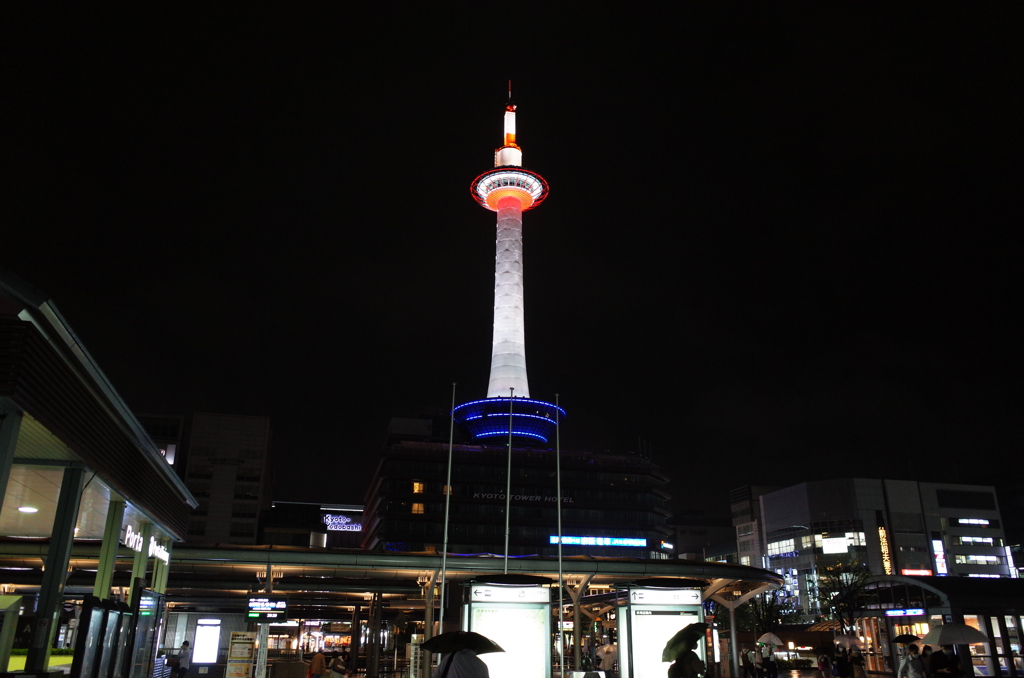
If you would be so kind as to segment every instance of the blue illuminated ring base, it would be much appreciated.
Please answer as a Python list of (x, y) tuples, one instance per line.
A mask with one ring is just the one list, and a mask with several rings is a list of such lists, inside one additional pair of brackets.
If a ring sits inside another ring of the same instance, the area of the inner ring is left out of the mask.
[(511, 427), (513, 441), (532, 444), (547, 443), (553, 439), (556, 431), (556, 416), (559, 422), (567, 416), (564, 409), (547, 402), (525, 398), (498, 397), (469, 402), (458, 406), (453, 410), (453, 417), (474, 439), (483, 442), (493, 441), (500, 444), (509, 437), (511, 412)]

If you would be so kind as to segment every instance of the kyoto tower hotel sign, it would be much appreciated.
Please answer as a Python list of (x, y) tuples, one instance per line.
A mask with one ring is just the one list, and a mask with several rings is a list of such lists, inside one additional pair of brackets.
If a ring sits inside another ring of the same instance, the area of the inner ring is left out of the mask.
[(540, 175), (522, 167), (522, 150), (516, 142), (516, 106), (511, 100), (511, 91), (504, 115), (504, 144), (495, 151), (494, 168), (478, 176), (470, 186), (472, 196), (483, 207), (497, 213), (494, 310), (491, 367), (486, 399), (466, 403), (455, 408), (454, 417), (476, 440), (512, 438), (521, 443), (545, 444), (553, 437), (557, 417), (565, 417), (565, 412), (551, 403), (530, 399), (526, 365), (525, 342), (522, 213), (538, 206), (548, 194), (548, 184)]

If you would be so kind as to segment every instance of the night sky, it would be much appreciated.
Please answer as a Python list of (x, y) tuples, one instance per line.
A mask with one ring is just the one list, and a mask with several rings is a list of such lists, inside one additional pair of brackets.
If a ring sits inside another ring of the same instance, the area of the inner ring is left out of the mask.
[(723, 10), (601, 12), (600, 5), (495, 5), (505, 18), (433, 6), (414, 16), (395, 5), (362, 15), (345, 5), (232, 4), (219, 9), (198, 5), (59, 5), (0, 7), (4, 36), (0, 264), (50, 295), (132, 409), (150, 413), (219, 412), (270, 416), (275, 433), (275, 499), (360, 502), (391, 417), (447, 409), (454, 380), (460, 402), (484, 396), (489, 368), (495, 217), (472, 202), (467, 185), (494, 162), (508, 80), (512, 78), (525, 165), (551, 182), (548, 201), (525, 215), (527, 344), (532, 396), (548, 400), (561, 393), (564, 447), (635, 452), (641, 445), (673, 478), (678, 507), (723, 511), (729, 488), (745, 484), (783, 484), (841, 475), (991, 483), (1022, 452), (1020, 217), (1022, 141), (1021, 18), (1013, 6), (935, 3), (882, 14), (851, 5), (814, 15), (811, 5), (733, 5)]

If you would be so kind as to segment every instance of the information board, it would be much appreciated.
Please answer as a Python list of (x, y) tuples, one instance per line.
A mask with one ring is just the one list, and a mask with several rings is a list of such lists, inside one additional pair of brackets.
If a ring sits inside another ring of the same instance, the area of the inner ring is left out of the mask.
[(231, 632), (230, 643), (225, 674), (226, 678), (251, 678), (256, 645), (256, 632)]
[[(672, 662), (661, 662), (662, 652), (669, 640), (679, 631), (688, 625), (700, 621), (699, 615), (693, 612), (665, 609), (647, 609), (637, 606), (631, 606), (631, 647), (633, 666), (633, 677), (638, 678), (663, 678)], [(696, 652), (704, 659), (702, 651), (699, 647)]]
[(288, 599), (286, 595), (261, 594), (248, 596), (247, 609), (247, 617), (249, 621), (253, 621), (258, 623), (266, 621), (284, 621), (288, 619)]

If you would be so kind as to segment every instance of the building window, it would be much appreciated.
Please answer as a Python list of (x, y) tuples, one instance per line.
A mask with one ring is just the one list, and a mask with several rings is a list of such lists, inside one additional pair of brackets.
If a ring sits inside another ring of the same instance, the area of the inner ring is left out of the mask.
[(964, 545), (969, 545), (1002, 546), (1002, 539), (998, 538), (988, 537), (962, 536), (957, 536), (953, 538), (955, 544)]
[(998, 556), (988, 555), (962, 555), (958, 554), (953, 557), (956, 564), (984, 565), (998, 565), (1002, 559)]
[(412, 489), (413, 493), (424, 493), (424, 483), (414, 481), (412, 484), (413, 488)]
[(443, 494), (447, 495), (451, 495), (452, 493), (452, 487), (449, 485), (444, 485), (443, 488)]
[(741, 537), (753, 534), (754, 532), (754, 526), (755, 524), (751, 522), (742, 524), (737, 527), (737, 536)]
[(424, 514), (424, 503), (412, 503), (412, 514)]
[(795, 551), (795, 543), (794, 539), (786, 539), (784, 540), (769, 543), (767, 549), (767, 554), (770, 556), (778, 555)]

